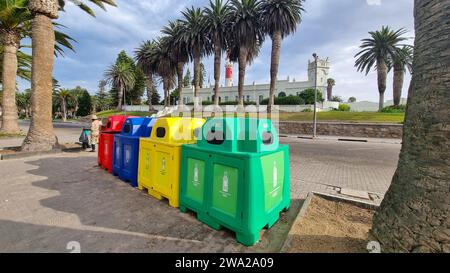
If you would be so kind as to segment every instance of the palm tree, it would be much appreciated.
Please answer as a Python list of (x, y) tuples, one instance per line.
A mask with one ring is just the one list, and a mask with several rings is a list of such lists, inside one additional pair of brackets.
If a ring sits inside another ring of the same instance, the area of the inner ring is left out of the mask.
[(214, 91), (214, 105), (217, 106), (219, 105), (219, 95), (221, 68), (221, 63), (222, 55), (223, 51), (227, 48), (228, 44), (228, 33), (230, 29), (231, 25), (230, 9), (228, 3), (221, 0), (215, 0), (215, 2), (210, 0), (210, 6), (204, 9), (205, 25), (205, 32), (208, 36), (213, 45), (214, 49), (214, 78), (215, 82)]
[(276, 84), (279, 66), (282, 40), (287, 36), (295, 32), (299, 23), (301, 22), (301, 14), (304, 10), (302, 4), (303, 0), (266, 0), (261, 2), (262, 16), (262, 23), (265, 34), (266, 33), (271, 37), (272, 41), (271, 66), (270, 75), (271, 73), (270, 93), (269, 97), (268, 112), (271, 113), (274, 104)]
[(400, 37), (407, 32), (404, 28), (395, 31), (390, 29), (388, 26), (383, 26), (381, 31), (373, 31), (369, 32), (371, 38), (362, 40), (363, 44), (359, 47), (363, 50), (356, 54), (354, 58), (358, 57), (355, 63), (355, 65), (360, 72), (366, 72), (366, 76), (374, 66), (377, 71), (378, 77), (378, 90), (380, 95), (379, 104), (379, 110), (384, 109), (384, 95), (386, 88), (386, 81), (388, 69), (388, 60), (395, 55), (400, 42), (404, 41), (408, 38)]
[[(181, 21), (184, 26), (186, 30), (183, 36), (183, 41), (186, 43), (190, 59), (190, 60), (194, 62), (194, 97), (198, 99), (198, 93), (200, 89), (201, 58), (210, 51), (210, 43), (207, 36), (206, 37), (204, 29), (205, 25), (205, 18), (200, 8), (191, 7), (182, 12), (184, 18)], [(195, 107), (199, 106), (198, 105), (198, 101), (199, 100), (195, 99)]]
[(229, 56), (231, 61), (238, 61), (239, 67), (238, 93), (239, 97), (239, 108), (242, 108), (244, 104), (243, 87), (244, 89), (246, 67), (257, 55), (264, 39), (261, 17), (261, 5), (259, 0), (231, 0), (232, 37), (230, 37), (230, 44), (232, 45), (229, 49)]
[(156, 47), (156, 42), (153, 40), (147, 40), (140, 45), (135, 51), (135, 59), (139, 67), (143, 70), (146, 75), (146, 84), (147, 94), (149, 106), (149, 112), (155, 111), (154, 110), (152, 103), (155, 69), (156, 71), (155, 63), (156, 63), (154, 59), (152, 59), (153, 53)]
[[(54, 133), (52, 121), (52, 78), (55, 44), (55, 39), (54, 26), (51, 20), (58, 19), (58, 10), (64, 10), (66, 0), (29, 0), (29, 9), (34, 15), (32, 22), (32, 55), (33, 59), (32, 68), (32, 114), (33, 116), (29, 131), (22, 145), (22, 150), (27, 151), (41, 151), (52, 150), (58, 146), (58, 140)], [(88, 2), (105, 9), (105, 4), (111, 5), (115, 6), (114, 0), (89, 0)], [(78, 0), (73, 2), (93, 17), (94, 13), (85, 2)]]
[(399, 48), (397, 52), (393, 57), (392, 64), (394, 69), (393, 84), (393, 98), (395, 106), (399, 106), (401, 98), (404, 81), (404, 75), (406, 72), (406, 68), (411, 74), (412, 72), (413, 50), (413, 46), (404, 46)]
[(129, 63), (119, 62), (110, 66), (107, 70), (104, 75), (106, 82), (116, 88), (118, 92), (118, 103), (117, 110), (122, 112), (122, 106), (125, 101), (124, 98), (126, 91), (131, 90), (134, 86), (135, 82), (134, 71)]
[(330, 78), (328, 79), (327, 80), (327, 99), (328, 101), (332, 101), (333, 99), (333, 88), (336, 84), (336, 81), (334, 79)]
[(162, 29), (162, 33), (166, 35), (165, 37), (168, 46), (170, 50), (170, 56), (172, 60), (176, 65), (176, 69), (178, 84), (178, 93), (179, 103), (180, 107), (183, 103), (182, 97), (183, 79), (184, 69), (185, 63), (189, 61), (189, 56), (186, 43), (182, 36), (187, 32), (186, 26), (178, 20), (176, 21), (170, 21), (168, 26), (167, 26)]
[(176, 73), (176, 64), (172, 61), (171, 56), (169, 45), (169, 41), (167, 37), (162, 37), (157, 40), (156, 45), (152, 58), (156, 61), (155, 65), (156, 69), (156, 73), (162, 78), (164, 93), (164, 103), (165, 107), (170, 106), (170, 90), (174, 85), (174, 77)]
[(383, 252), (449, 252), (449, 210), (450, 142), (449, 132), (450, 116), (450, 56), (448, 52), (448, 35), (450, 28), (448, 21), (450, 14), (450, 2), (439, 0), (422, 0), (415, 2), (416, 37), (414, 51), (412, 86), (408, 99), (402, 149), (397, 170), (393, 178), (392, 183), (381, 205), (377, 210), (374, 216), (370, 239), (378, 241), (381, 245)]
[(63, 116), (62, 115), (63, 122), (66, 122), (67, 120), (67, 113), (68, 109), (67, 104), (68, 106), (69, 101), (72, 101), (76, 99), (73, 95), (70, 90), (64, 89), (60, 89), (55, 91), (55, 99), (60, 102), (61, 109)]

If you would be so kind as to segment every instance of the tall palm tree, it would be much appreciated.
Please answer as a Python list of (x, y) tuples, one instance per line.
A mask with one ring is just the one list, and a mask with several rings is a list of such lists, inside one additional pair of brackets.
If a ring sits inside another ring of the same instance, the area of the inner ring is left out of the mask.
[[(66, 0), (29, 0), (29, 9), (34, 15), (32, 23), (32, 55), (33, 59), (32, 64), (32, 114), (33, 116), (29, 131), (22, 145), (22, 150), (27, 151), (41, 151), (52, 150), (58, 146), (58, 140), (54, 133), (52, 121), (52, 76), (54, 59), (55, 39), (54, 26), (51, 20), (58, 19), (58, 10), (64, 10)], [(115, 6), (114, 0), (96, 0), (82, 1), (78, 0), (72, 2), (91, 15), (95, 15), (86, 3), (87, 2), (91, 3), (105, 10), (105, 4)]]
[[(188, 51), (190, 60), (194, 62), (194, 97), (198, 99), (198, 93), (200, 89), (201, 58), (210, 51), (210, 43), (207, 36), (206, 37), (204, 29), (205, 25), (205, 18), (200, 8), (191, 7), (182, 12), (184, 18), (180, 21), (184, 24), (186, 31), (184, 32), (183, 39), (187, 46)], [(195, 98), (195, 107), (197, 107), (199, 102)]]
[(397, 47), (402, 45), (398, 44), (408, 39), (401, 36), (408, 32), (403, 28), (395, 31), (387, 26), (383, 26), (381, 31), (373, 31), (369, 32), (371, 38), (363, 39), (360, 48), (363, 50), (356, 54), (354, 58), (358, 58), (355, 63), (358, 71), (363, 72), (367, 75), (374, 66), (377, 71), (378, 76), (378, 89), (380, 97), (379, 102), (379, 110), (384, 109), (384, 95), (386, 88), (386, 82), (388, 70), (388, 60), (396, 54)]
[(174, 79), (176, 72), (176, 64), (172, 61), (171, 56), (169, 45), (169, 41), (167, 37), (162, 37), (157, 40), (156, 45), (152, 58), (156, 61), (155, 66), (156, 64), (156, 73), (162, 78), (164, 93), (164, 103), (165, 107), (170, 106), (170, 90), (174, 85)]
[(189, 56), (186, 43), (182, 36), (187, 32), (186, 26), (178, 20), (176, 21), (170, 21), (169, 24), (162, 29), (162, 33), (167, 36), (165, 36), (166, 41), (168, 46), (170, 50), (170, 56), (172, 60), (176, 65), (176, 69), (178, 84), (178, 91), (179, 105), (183, 105), (183, 96), (182, 92), (183, 86), (183, 80), (184, 68), (185, 64), (189, 61)]
[(135, 84), (135, 80), (134, 73), (133, 69), (129, 63), (119, 62), (115, 64), (110, 66), (107, 70), (104, 75), (106, 82), (116, 88), (118, 92), (118, 103), (117, 110), (122, 112), (122, 106), (125, 101), (124, 99), (125, 93), (133, 88)]
[(246, 66), (250, 63), (252, 59), (256, 57), (264, 40), (264, 36), (261, 19), (261, 5), (259, 0), (231, 0), (231, 8), (232, 32), (232, 36), (230, 39), (232, 45), (229, 50), (230, 60), (234, 61), (237, 60), (239, 65), (238, 93), (239, 97), (239, 108), (243, 108), (244, 102), (243, 89), (244, 89)]
[(72, 101), (76, 99), (73, 95), (71, 91), (66, 89), (60, 89), (55, 91), (55, 99), (60, 102), (61, 110), (63, 115), (62, 116), (63, 121), (66, 122), (67, 120), (67, 115), (68, 109), (67, 104), (68, 106), (69, 101)]
[(397, 52), (393, 57), (392, 64), (394, 70), (393, 83), (393, 95), (394, 105), (397, 107), (400, 103), (404, 81), (404, 77), (407, 68), (410, 73), (412, 73), (413, 50), (413, 46), (404, 46), (399, 48)]
[(142, 43), (135, 51), (135, 59), (139, 67), (143, 70), (146, 75), (146, 87), (149, 106), (149, 112), (155, 111), (154, 110), (152, 103), (153, 90), (154, 84), (154, 76), (156, 72), (155, 60), (151, 58), (156, 47), (156, 42), (153, 40), (147, 40)]
[[(4, 0), (0, 2), (0, 39), (2, 42), (2, 83), (5, 78), (4, 87), (4, 116), (2, 126), (0, 130), (1, 132), (13, 134), (19, 132), (17, 120), (17, 107), (15, 101), (16, 77), (18, 76), (29, 80), (31, 77), (31, 57), (20, 51), (22, 39), (30, 37), (31, 33), (31, 22), (33, 16), (27, 7), (29, 0)], [(58, 55), (63, 55), (63, 47), (74, 50), (72, 45), (73, 39), (67, 35), (59, 31), (55, 31), (56, 39), (55, 52)], [(57, 27), (62, 27), (62, 25), (57, 24)]]
[(231, 15), (230, 8), (228, 4), (228, 1), (224, 3), (222, 0), (215, 0), (214, 2), (210, 0), (210, 5), (204, 9), (205, 25), (205, 32), (208, 36), (213, 45), (214, 49), (214, 78), (215, 82), (214, 91), (214, 105), (217, 106), (219, 105), (219, 94), (221, 70), (221, 63), (222, 55), (223, 51), (227, 49), (228, 43), (228, 33), (231, 27)]
[(271, 114), (274, 103), (276, 84), (279, 66), (282, 40), (287, 36), (295, 32), (299, 23), (301, 22), (301, 14), (304, 10), (302, 4), (303, 0), (266, 0), (261, 2), (262, 16), (262, 25), (265, 33), (266, 33), (271, 37), (272, 41), (271, 66), (270, 73), (271, 77), (268, 110)]
[(329, 78), (328, 80), (327, 78), (327, 99), (328, 101), (332, 101), (333, 97), (333, 88), (336, 84), (336, 82), (333, 78)]
[(448, 35), (450, 28), (448, 21), (450, 14), (450, 1), (434, 0), (415, 0), (415, 28), (416, 37), (414, 51), (412, 83), (412, 88), (409, 94), (404, 129), (403, 144), (397, 170), (393, 178), (392, 183), (381, 205), (377, 210), (374, 216), (370, 239), (378, 241), (381, 245), (383, 252), (449, 252), (449, 213), (450, 147), (449, 127), (450, 121), (450, 56), (448, 52)]

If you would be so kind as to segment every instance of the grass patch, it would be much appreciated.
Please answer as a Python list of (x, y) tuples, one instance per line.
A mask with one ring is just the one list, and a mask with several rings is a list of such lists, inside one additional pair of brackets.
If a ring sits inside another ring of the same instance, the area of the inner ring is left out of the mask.
[[(353, 112), (332, 111), (328, 112), (318, 112), (318, 121), (323, 122), (343, 122), (366, 123), (395, 123), (400, 124), (404, 122), (405, 117), (405, 113), (391, 113), (369, 112)], [(280, 112), (278, 118), (282, 121), (301, 121), (308, 122), (313, 119), (313, 113), (308, 112), (292, 113)], [(97, 116), (101, 118), (106, 118), (115, 115), (123, 115), (144, 117), (152, 115), (148, 112), (121, 112), (114, 110), (110, 110), (97, 113)], [(256, 117), (256, 114), (246, 114), (247, 117)], [(232, 114), (228, 114), (227, 117), (232, 117)]]
[(96, 114), (99, 118), (106, 118), (112, 116), (119, 115), (133, 116), (144, 117), (153, 115), (149, 112), (123, 112), (115, 110), (110, 110), (106, 111), (103, 111)]
[[(390, 113), (368, 112), (346, 112), (333, 111), (329, 112), (318, 112), (318, 121), (326, 122), (338, 122), (373, 123), (403, 123), (405, 118), (405, 113)], [(313, 113), (280, 113), (280, 120), (287, 121), (311, 121), (313, 118)]]
[(27, 135), (24, 133), (12, 134), (0, 133), (0, 138), (8, 138), (23, 137)]

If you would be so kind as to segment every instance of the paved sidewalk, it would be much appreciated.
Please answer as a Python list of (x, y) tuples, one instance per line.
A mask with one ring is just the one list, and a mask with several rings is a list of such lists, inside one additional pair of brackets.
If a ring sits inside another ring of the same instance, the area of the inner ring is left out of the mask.
[(236, 243), (233, 233), (225, 231), (216, 231), (197, 221), (192, 214), (184, 214), (167, 206), (167, 202), (155, 200), (144, 193), (127, 185), (96, 166), (96, 155), (91, 153), (73, 153), (4, 161), (0, 162), (0, 252), (68, 252), (66, 246), (69, 241), (81, 242), (81, 252), (270, 252), (278, 250), (304, 198), (309, 191), (329, 192), (338, 187), (375, 192), (383, 195), (389, 186), (397, 161), (400, 145), (381, 143), (351, 143), (326, 140), (289, 139), (281, 141), (290, 144), (291, 158), (291, 168), (292, 208), (271, 230), (265, 232), (262, 242), (256, 246), (248, 248)]

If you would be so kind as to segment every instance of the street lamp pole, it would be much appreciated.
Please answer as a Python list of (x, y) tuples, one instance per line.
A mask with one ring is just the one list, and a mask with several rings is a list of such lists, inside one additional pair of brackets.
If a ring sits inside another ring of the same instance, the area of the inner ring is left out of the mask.
[(314, 87), (314, 106), (313, 125), (313, 138), (316, 138), (317, 136), (317, 76), (318, 64), (318, 60), (319, 56), (315, 53), (313, 55), (315, 62), (315, 68)]

